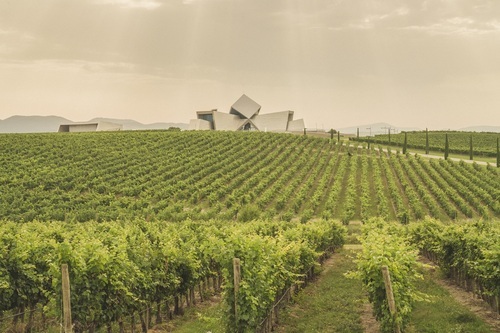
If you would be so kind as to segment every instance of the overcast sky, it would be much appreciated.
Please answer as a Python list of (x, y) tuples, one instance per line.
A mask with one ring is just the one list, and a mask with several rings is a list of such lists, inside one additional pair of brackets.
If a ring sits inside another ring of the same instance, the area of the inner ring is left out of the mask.
[(294, 109), (296, 118), (304, 118), (307, 127), (337, 128), (385, 121), (400, 127), (458, 128), (473, 125), (500, 125), (500, 0), (126, 0), (0, 0), (0, 120), (15, 115), (59, 115), (75, 121), (84, 121), (94, 117), (131, 118), (145, 123), (160, 122), (186, 122), (195, 117), (195, 111), (216, 108), (226, 113), (243, 92), (262, 106), (261, 113)]

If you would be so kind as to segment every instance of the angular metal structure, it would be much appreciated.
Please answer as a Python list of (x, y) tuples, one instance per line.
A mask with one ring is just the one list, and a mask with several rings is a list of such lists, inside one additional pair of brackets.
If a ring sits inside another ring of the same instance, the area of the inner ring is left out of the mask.
[(244, 94), (232, 105), (229, 113), (239, 116), (242, 118), (250, 119), (254, 116), (258, 115), (260, 110), (261, 106)]
[(215, 109), (208, 111), (197, 111), (197, 119), (190, 120), (189, 130), (216, 130), (231, 131), (248, 130), (278, 132), (302, 132), (305, 126), (303, 119), (293, 120), (294, 111), (284, 111), (265, 114), (259, 114), (261, 106), (246, 95), (242, 95), (230, 108), (229, 114), (219, 112)]

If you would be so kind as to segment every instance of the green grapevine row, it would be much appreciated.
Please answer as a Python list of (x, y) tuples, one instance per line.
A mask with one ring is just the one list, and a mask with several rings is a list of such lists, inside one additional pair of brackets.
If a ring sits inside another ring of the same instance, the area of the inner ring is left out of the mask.
[[(82, 224), (55, 222), (33, 222), (21, 224), (4, 221), (0, 227), (0, 311), (41, 308), (48, 313), (60, 310), (61, 264), (68, 263), (70, 273), (72, 314), (76, 332), (91, 331), (108, 326), (113, 322), (123, 323), (125, 319), (154, 304), (166, 302), (178, 307), (178, 296), (187, 294), (201, 281), (212, 277), (223, 276), (224, 285), (228, 331), (237, 332), (255, 328), (270, 308), (278, 293), (300, 279), (301, 275), (312, 267), (323, 252), (341, 246), (346, 230), (338, 223), (327, 221), (319, 221), (307, 224), (261, 221), (239, 224), (220, 221), (165, 223), (136, 220), (131, 222), (109, 222), (103, 223), (89, 222)], [(237, 300), (239, 316), (234, 319), (234, 305), (232, 260), (236, 256), (242, 261), (242, 280)]]
[(427, 257), (437, 263), (449, 277), (453, 278), (458, 284), (480, 296), (491, 304), (497, 313), (500, 313), (499, 303), (500, 291), (500, 264), (498, 259), (500, 255), (500, 224), (497, 219), (490, 222), (480, 221), (465, 222), (453, 224), (444, 224), (436, 220), (428, 218), (421, 222), (412, 224), (409, 229), (409, 234), (412, 240)]
[[(360, 239), (364, 247), (356, 256), (357, 270), (349, 275), (360, 279), (368, 292), (369, 299), (373, 306), (375, 317), (381, 323), (381, 332), (395, 332), (397, 326), (404, 331), (404, 327), (408, 324), (410, 315), (415, 301), (423, 299), (424, 295), (417, 292), (414, 282), (422, 277), (418, 271), (418, 251), (415, 246), (411, 245), (403, 227), (399, 224), (389, 223), (381, 219), (371, 219), (362, 227), (362, 235)], [(390, 310), (382, 270), (383, 265), (387, 267), (389, 272), (396, 309), (395, 315)]]

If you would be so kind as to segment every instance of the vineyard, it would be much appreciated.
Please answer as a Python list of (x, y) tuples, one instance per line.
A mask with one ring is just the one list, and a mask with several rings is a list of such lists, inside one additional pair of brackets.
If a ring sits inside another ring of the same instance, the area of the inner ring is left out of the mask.
[[(416, 131), (414, 132), (407, 132), (407, 147), (415, 149), (425, 150), (427, 145), (427, 140), (426, 136), (428, 135), (428, 142), (429, 150), (436, 152), (444, 152), (445, 148), (445, 137), (448, 136), (449, 142), (449, 148), (451, 153), (469, 155), (471, 147), (471, 138), (473, 154), (482, 156), (497, 157), (497, 152), (496, 147), (498, 138), (500, 137), (499, 133), (477, 132), (434, 131)], [(396, 134), (383, 134), (372, 137), (351, 138), (354, 140), (364, 142), (370, 142), (383, 145), (394, 145), (403, 147), (405, 138), (405, 133), (400, 133)]]
[(477, 217), (500, 217), (500, 176), (497, 168), (444, 161), (428, 161), (421, 158), (369, 149), (356, 149), (334, 144), (320, 138), (266, 133), (172, 132), (147, 132), (5, 135), (0, 136), (0, 165), (3, 171), (0, 177), (0, 217), (13, 222), (40, 221), (111, 221), (136, 219), (170, 221), (223, 219), (228, 220), (249, 220), (259, 218), (289, 220), (296, 217), (304, 221), (316, 218), (366, 221), (371, 216), (404, 222), (421, 219), (427, 215), (443, 220)]
[[(422, 157), (379, 149), (355, 148), (326, 139), (295, 135), (253, 132), (240, 133), (147, 131), (141, 132), (30, 134), (0, 135), (0, 194), (0, 263), (0, 312), (14, 324), (23, 321), (25, 332), (42, 332), (50, 320), (61, 313), (61, 264), (68, 264), (71, 278), (71, 299), (75, 332), (124, 332), (138, 324), (145, 333), (154, 316), (159, 323), (169, 311), (182, 313), (182, 305), (195, 301), (195, 288), (201, 298), (205, 289), (223, 290), (224, 317), (227, 332), (253, 332), (263, 327), (277, 300), (295, 285), (301, 285), (324, 255), (343, 245), (349, 221), (365, 221), (364, 253), (359, 256), (359, 276), (373, 286), (370, 269), (385, 264), (395, 271), (403, 306), (399, 317), (386, 319), (387, 308), (379, 307), (379, 319), (390, 329), (396, 323), (404, 327), (411, 304), (419, 296), (411, 290), (417, 250), (423, 251), (452, 275), (498, 306), (498, 219), (500, 215), (500, 172), (496, 167), (439, 160), (427, 160)], [(241, 282), (233, 269), (234, 257), (241, 260)], [(456, 221), (465, 219), (482, 220), (465, 228)], [(381, 262), (374, 263), (372, 254), (378, 251)], [(443, 225), (452, 220), (457, 229)], [(381, 292), (373, 290), (375, 301)], [(388, 221), (400, 222), (395, 226)]]

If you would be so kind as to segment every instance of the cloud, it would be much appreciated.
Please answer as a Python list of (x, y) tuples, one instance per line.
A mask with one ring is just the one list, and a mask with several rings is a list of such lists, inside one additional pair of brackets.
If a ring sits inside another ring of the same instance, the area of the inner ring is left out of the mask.
[(487, 35), (498, 34), (500, 37), (500, 21), (496, 20), (493, 20), (485, 22), (479, 22), (469, 17), (451, 17), (453, 18), (442, 19), (441, 21), (427, 25), (414, 25), (401, 28), (407, 30), (422, 31), (434, 35), (447, 35), (468, 36)]

